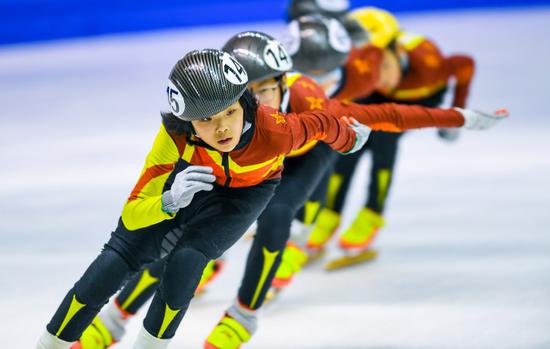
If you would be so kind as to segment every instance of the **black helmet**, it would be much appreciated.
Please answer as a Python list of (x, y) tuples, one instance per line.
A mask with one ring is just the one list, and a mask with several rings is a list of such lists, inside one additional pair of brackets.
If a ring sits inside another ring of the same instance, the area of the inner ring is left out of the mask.
[(223, 46), (222, 50), (229, 53), (237, 59), (244, 67), (248, 74), (249, 82), (256, 82), (280, 75), (292, 69), (292, 59), (284, 47), (276, 40), (272, 37), (264, 33), (253, 31), (246, 31), (238, 34), (234, 36)]
[(350, 37), (341, 23), (335, 19), (326, 17), (319, 15), (313, 15), (309, 16), (303, 16), (289, 23), (288, 28), (288, 40), (285, 44), (294, 62), (294, 68), (298, 71), (308, 73), (315, 71), (321, 71), (325, 72), (333, 70), (344, 64), (350, 52), (352, 46)]
[(233, 57), (229, 54), (215, 49), (205, 49), (203, 50), (190, 52), (177, 62), (170, 73), (167, 89), (168, 101), (171, 112), (180, 119), (186, 121), (199, 120), (217, 114), (236, 102), (245, 91), (248, 80), (247, 73), (243, 66)]
[(368, 32), (363, 28), (359, 22), (352, 18), (346, 17), (342, 22), (352, 41), (353, 47), (362, 47), (370, 43), (370, 36)]
[(320, 14), (328, 17), (339, 18), (343, 18), (350, 6), (349, 0), (291, 0), (288, 12), (289, 21), (291, 21), (305, 15)]

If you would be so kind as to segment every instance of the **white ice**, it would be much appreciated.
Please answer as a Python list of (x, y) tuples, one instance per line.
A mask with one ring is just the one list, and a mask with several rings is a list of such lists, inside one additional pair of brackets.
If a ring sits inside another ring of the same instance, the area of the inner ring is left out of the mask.
[[(396, 175), (387, 214), (387, 226), (375, 242), (381, 256), (375, 262), (333, 273), (323, 272), (321, 262), (305, 270), (277, 303), (261, 315), (259, 331), (245, 348), (373, 348), (550, 348), (550, 114), (549, 110), (550, 8), (429, 13), (400, 16), (404, 28), (431, 36), (446, 52), (470, 52), (477, 60), (477, 72), (468, 105), (486, 110), (507, 106), (512, 117), (489, 132), (464, 132), (456, 145), (438, 141), (433, 130), (410, 132), (402, 141)], [(233, 34), (244, 29), (258, 29), (281, 35), (282, 22), (214, 27), (2, 47), (0, 51), (0, 315), (0, 348), (31, 349), (64, 295), (97, 254), (115, 225), (121, 208), (138, 175), (160, 121), (157, 110), (164, 105), (163, 89), (171, 65), (190, 48), (219, 47)], [(243, 240), (227, 253), (227, 269), (202, 298), (194, 301), (173, 342), (171, 348), (198, 348), (235, 296), (249, 243)], [(347, 219), (360, 204), (365, 185), (366, 162), (356, 179)], [(143, 313), (131, 322), (128, 335), (117, 348), (131, 348)]]

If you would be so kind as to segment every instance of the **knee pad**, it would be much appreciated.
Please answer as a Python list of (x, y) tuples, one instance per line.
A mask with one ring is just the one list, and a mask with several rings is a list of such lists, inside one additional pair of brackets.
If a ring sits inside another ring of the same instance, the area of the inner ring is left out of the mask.
[(120, 288), (122, 284), (127, 278), (130, 272), (130, 267), (125, 259), (124, 259), (116, 252), (110, 249), (104, 249), (101, 253), (88, 268), (84, 274), (74, 287), (74, 293), (76, 298), (82, 303), (92, 307), (99, 307), (106, 303), (111, 296)]
[(161, 259), (157, 261), (146, 265), (145, 267), (148, 271), (151, 276), (155, 277), (160, 279), (162, 276), (166, 265), (166, 261), (165, 259)]
[(186, 308), (194, 294), (196, 288), (200, 280), (203, 271), (210, 259), (202, 252), (192, 248), (184, 247), (173, 251), (169, 259), (166, 267), (161, 285), (161, 292), (163, 300), (173, 309), (179, 309)]

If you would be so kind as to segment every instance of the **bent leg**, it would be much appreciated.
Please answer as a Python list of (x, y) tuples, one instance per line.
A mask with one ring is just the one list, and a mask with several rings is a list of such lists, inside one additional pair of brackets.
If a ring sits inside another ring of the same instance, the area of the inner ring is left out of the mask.
[(76, 341), (113, 294), (119, 289), (131, 272), (135, 272), (144, 264), (152, 261), (159, 256), (158, 247), (160, 243), (159, 239), (169, 227), (170, 223), (166, 222), (138, 231), (128, 231), (119, 219), (119, 224), (101, 253), (91, 264), (80, 279), (67, 294), (47, 326), (48, 333), (62, 340), (69, 342)]
[(48, 332), (63, 340), (71, 342), (77, 340), (85, 329), (97, 314), (101, 308), (107, 301), (120, 287), (127, 277), (130, 271), (130, 267), (126, 261), (116, 252), (107, 246), (88, 268), (81, 278), (67, 294), (51, 320), (47, 326)]
[(285, 170), (281, 183), (277, 189), (275, 195), (258, 220), (257, 232), (248, 256), (245, 272), (238, 295), (239, 302), (250, 309), (258, 309), (262, 304), (266, 293), (270, 286), (281, 261), (282, 253), (289, 238), (291, 222), (299, 209), (311, 195), (324, 175), (327, 168), (331, 166), (335, 155), (325, 144), (319, 144), (309, 152), (302, 156), (285, 160)]
[(174, 336), (178, 326), (185, 314), (202, 274), (204, 268), (209, 261), (218, 258), (240, 238), (258, 217), (273, 195), (274, 190), (278, 182), (269, 181), (253, 187), (243, 188), (229, 188), (216, 186), (211, 192), (201, 192), (197, 194), (191, 204), (182, 211), (178, 223), (184, 232), (174, 251), (169, 255), (166, 268), (160, 286), (155, 295), (144, 322), (144, 327), (147, 333), (160, 340), (170, 339)]
[(398, 133), (376, 132), (373, 136), (371, 145), (372, 159), (372, 165), (370, 175), (370, 181), (368, 189), (368, 195), (365, 207), (381, 214), (384, 210), (385, 204), (392, 181), (398, 149), (398, 141), (403, 133)]

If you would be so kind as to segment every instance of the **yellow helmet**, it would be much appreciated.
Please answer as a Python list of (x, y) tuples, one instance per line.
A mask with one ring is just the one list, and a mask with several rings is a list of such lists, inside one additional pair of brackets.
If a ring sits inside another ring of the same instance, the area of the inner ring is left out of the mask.
[(363, 7), (355, 10), (349, 13), (346, 18), (346, 22), (353, 23), (362, 30), (368, 34), (368, 42), (378, 47), (385, 48), (396, 38), (399, 33), (400, 29), (399, 23), (395, 17), (385, 10), (374, 7)]

